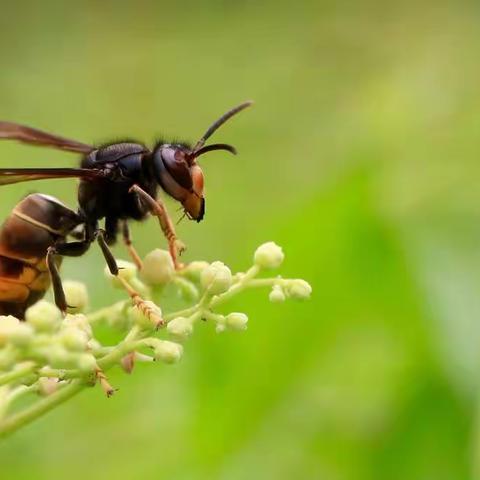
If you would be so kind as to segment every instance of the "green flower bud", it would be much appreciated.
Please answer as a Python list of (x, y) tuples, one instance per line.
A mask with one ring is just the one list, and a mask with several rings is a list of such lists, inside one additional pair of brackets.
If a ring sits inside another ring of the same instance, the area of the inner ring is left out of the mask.
[(41, 300), (26, 310), (25, 319), (36, 331), (43, 332), (52, 332), (57, 330), (61, 323), (62, 315), (59, 309), (53, 304), (45, 300)]
[(281, 303), (285, 301), (285, 294), (282, 288), (278, 285), (274, 285), (269, 295), (269, 300), (273, 303)]
[[(128, 282), (135, 278), (137, 273), (137, 268), (133, 263), (123, 260), (117, 260), (117, 264), (119, 268), (118, 276), (124, 280)], [(107, 265), (104, 270), (104, 275), (111, 283), (115, 288), (123, 288), (123, 286), (116, 276), (111, 274)]]
[(182, 356), (183, 352), (183, 348), (180, 344), (168, 341), (159, 341), (156, 345), (154, 349), (154, 353), (155, 359), (160, 360), (166, 363), (170, 364), (178, 362)]
[(87, 307), (88, 303), (88, 294), (86, 286), (81, 282), (69, 280), (63, 281), (63, 287), (65, 292), (68, 308), (68, 313), (80, 313), (84, 311)]
[(203, 270), (209, 266), (209, 263), (204, 261), (193, 261), (188, 264), (181, 270), (181, 274), (183, 275), (192, 281), (196, 282), (200, 282), (200, 277)]
[(222, 262), (216, 261), (203, 270), (200, 277), (203, 288), (208, 290), (211, 294), (216, 295), (226, 292), (232, 284), (232, 275), (230, 269), (224, 264)]
[(81, 352), (86, 350), (89, 341), (89, 337), (85, 331), (77, 327), (72, 326), (68, 326), (61, 331), (60, 336), (60, 340), (62, 344), (67, 350), (75, 352)]
[(77, 356), (77, 368), (85, 373), (92, 372), (97, 368), (97, 363), (95, 358), (92, 354), (86, 353), (82, 353)]
[(312, 288), (309, 283), (301, 279), (295, 279), (290, 282), (287, 287), (287, 292), (289, 297), (300, 300), (304, 300), (309, 298), (312, 292)]
[(248, 318), (244, 313), (234, 312), (227, 315), (226, 320), (226, 325), (229, 329), (233, 330), (240, 331), (246, 330), (247, 326)]
[(170, 282), (173, 278), (175, 274), (175, 269), (173, 261), (169, 252), (165, 250), (156, 249), (147, 254), (144, 260), (143, 267), (141, 273), (142, 279), (144, 279), (147, 284), (154, 285), (164, 285)]
[(284, 254), (282, 248), (273, 242), (268, 242), (263, 244), (257, 248), (254, 254), (254, 263), (259, 267), (265, 269), (274, 269), (279, 267), (282, 263), (284, 259)]
[(193, 326), (191, 320), (187, 318), (183, 317), (177, 317), (169, 322), (167, 326), (167, 330), (169, 334), (179, 340), (183, 340), (190, 336), (193, 332)]

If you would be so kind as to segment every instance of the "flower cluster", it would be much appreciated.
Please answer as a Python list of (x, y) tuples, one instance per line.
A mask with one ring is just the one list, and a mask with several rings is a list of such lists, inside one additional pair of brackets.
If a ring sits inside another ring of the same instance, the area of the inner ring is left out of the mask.
[[(248, 321), (247, 314), (240, 312), (222, 312), (220, 307), (231, 298), (248, 288), (265, 287), (270, 289), (269, 298), (271, 302), (278, 303), (290, 298), (299, 300), (308, 299), (312, 290), (306, 281), (299, 279), (285, 279), (280, 276), (268, 277), (267, 272), (279, 268), (285, 258), (282, 249), (271, 241), (260, 246), (255, 252), (252, 266), (246, 271), (233, 274), (227, 265), (218, 261), (211, 263), (200, 261), (191, 262), (176, 271), (169, 253), (157, 248), (145, 257), (142, 270), (138, 272), (134, 264), (119, 260), (120, 274), (115, 278), (106, 269), (105, 274), (115, 287), (128, 290), (129, 298), (88, 314), (88, 293), (85, 284), (71, 281), (63, 283), (70, 311), (64, 317), (52, 303), (42, 300), (28, 309), (24, 321), (11, 316), (0, 316), (0, 437), (11, 433), (72, 396), (87, 386), (99, 384), (109, 397), (115, 391), (108, 381), (106, 372), (117, 364), (130, 374), (137, 362), (150, 362), (158, 360), (168, 364), (178, 362), (183, 354), (183, 344), (193, 333), (200, 319), (213, 324), (217, 332), (246, 330)], [(102, 345), (95, 337), (95, 327), (100, 321), (124, 332), (123, 340), (115, 345)], [(182, 300), (186, 308), (164, 313), (159, 305), (165, 305), (172, 296)], [(25, 410), (15, 411), (14, 404), (19, 397), (33, 393), (37, 397)]]

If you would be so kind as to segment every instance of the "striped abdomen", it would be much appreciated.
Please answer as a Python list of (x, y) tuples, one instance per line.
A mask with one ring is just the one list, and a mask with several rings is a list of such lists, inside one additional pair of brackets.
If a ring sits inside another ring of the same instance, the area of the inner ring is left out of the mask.
[(0, 315), (14, 315), (22, 319), (26, 309), (34, 303), (43, 297), (50, 284), (50, 279), (45, 259), (48, 248), (64, 238), (72, 229), (80, 223), (78, 215), (53, 197), (41, 194), (31, 194), (22, 200), (13, 210), (0, 229)]

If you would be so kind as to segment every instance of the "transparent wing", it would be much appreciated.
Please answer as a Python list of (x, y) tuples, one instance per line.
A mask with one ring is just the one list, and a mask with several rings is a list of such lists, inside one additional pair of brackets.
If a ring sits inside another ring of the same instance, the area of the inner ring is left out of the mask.
[(94, 150), (94, 147), (77, 141), (52, 134), (44, 132), (40, 130), (11, 122), (0, 121), (0, 139), (5, 139), (16, 140), (23, 143), (40, 146), (56, 148), (61, 150), (85, 154)]

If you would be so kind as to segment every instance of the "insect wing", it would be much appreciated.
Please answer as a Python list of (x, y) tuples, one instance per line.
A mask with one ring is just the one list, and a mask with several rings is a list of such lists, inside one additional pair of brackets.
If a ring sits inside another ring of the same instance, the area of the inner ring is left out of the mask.
[(11, 122), (0, 121), (0, 139), (7, 139), (16, 140), (20, 142), (33, 145), (49, 147), (72, 152), (86, 154), (94, 150), (94, 147), (77, 141), (52, 134), (30, 127)]
[(21, 168), (17, 169), (0, 169), (0, 185), (5, 185), (29, 181), (37, 180), (63, 178), (74, 178), (97, 179), (103, 176), (101, 172), (96, 170), (76, 168), (47, 168), (43, 169), (39, 168)]

